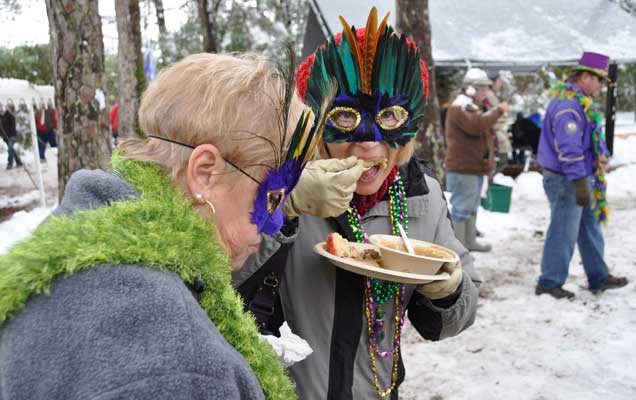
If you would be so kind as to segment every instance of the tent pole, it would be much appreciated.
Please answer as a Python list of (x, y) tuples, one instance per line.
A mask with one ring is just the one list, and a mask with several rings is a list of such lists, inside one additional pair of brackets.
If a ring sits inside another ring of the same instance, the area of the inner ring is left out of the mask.
[(32, 139), (32, 151), (33, 151), (38, 181), (39, 190), (40, 194), (40, 199), (41, 207), (46, 207), (45, 195), (43, 179), (41, 167), (40, 162), (38, 144), (38, 140), (35, 122), (35, 115), (32, 106), (28, 106)]
[(606, 98), (605, 125), (605, 133), (607, 149), (608, 149), (611, 156), (614, 152), (614, 136), (616, 112), (616, 92), (617, 70), (617, 63), (612, 63), (609, 65), (608, 76), (611, 81), (608, 85)]

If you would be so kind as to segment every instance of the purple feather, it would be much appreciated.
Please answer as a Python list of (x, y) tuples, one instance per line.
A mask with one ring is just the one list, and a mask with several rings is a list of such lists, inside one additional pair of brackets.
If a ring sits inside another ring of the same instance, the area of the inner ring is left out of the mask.
[[(279, 231), (283, 224), (283, 215), (282, 206), (287, 199), (291, 191), (295, 187), (299, 180), (302, 169), (301, 160), (295, 160), (291, 159), (286, 161), (279, 169), (269, 171), (266, 176), (259, 186), (257, 197), (254, 203), (254, 209), (251, 213), (251, 222), (257, 226), (258, 232), (273, 235)], [(267, 193), (270, 191), (277, 191), (283, 188), (285, 194), (279, 205), (271, 215), (268, 209), (268, 198)]]

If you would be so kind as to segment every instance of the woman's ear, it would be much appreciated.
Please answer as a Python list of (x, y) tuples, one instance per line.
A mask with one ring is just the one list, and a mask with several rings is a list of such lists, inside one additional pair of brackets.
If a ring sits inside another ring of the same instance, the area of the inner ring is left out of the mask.
[(214, 185), (219, 181), (219, 176), (224, 170), (225, 162), (217, 147), (211, 144), (203, 144), (195, 148), (191, 153), (186, 173), (186, 184), (193, 198), (198, 194), (200, 194), (209, 199), (209, 195)]

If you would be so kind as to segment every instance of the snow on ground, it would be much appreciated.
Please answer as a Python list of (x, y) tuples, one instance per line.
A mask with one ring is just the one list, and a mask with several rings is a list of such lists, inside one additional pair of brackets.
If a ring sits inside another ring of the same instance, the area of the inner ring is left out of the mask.
[[(496, 399), (513, 400), (596, 400), (600, 399), (631, 400), (636, 398), (636, 262), (633, 254), (636, 244), (636, 164), (619, 168), (608, 175), (611, 218), (608, 227), (604, 229), (607, 262), (612, 273), (630, 278), (630, 284), (624, 288), (594, 295), (586, 289), (587, 283), (577, 250), (570, 266), (570, 274), (565, 288), (576, 293), (575, 301), (557, 300), (547, 295), (535, 296), (534, 290), (539, 273), (544, 237), (549, 221), (549, 207), (543, 191), (540, 174), (531, 172), (520, 175), (514, 183), (511, 209), (509, 214), (495, 213), (480, 209), (477, 226), (486, 236), (480, 240), (493, 244), (493, 251), (485, 254), (474, 253), (475, 263), (492, 294), (481, 299), (475, 324), (459, 336), (438, 342), (425, 342), (409, 324), (405, 327), (403, 353), (407, 377), (400, 391), (402, 400), (428, 399), (441, 400)], [(616, 139), (616, 155), (632, 162), (636, 160), (636, 138)]]
[[(32, 151), (26, 151), (20, 156), (26, 168), (22, 167), (15, 167), (9, 171), (5, 169), (7, 153), (5, 142), (0, 141), (0, 156), (2, 160), (0, 164), (0, 209), (8, 207), (16, 207), (20, 208), (24, 207), (31, 208), (32, 204), (39, 204), (40, 197), (37, 186), (38, 182), (34, 157)], [(41, 167), (45, 189), (46, 199), (47, 206), (53, 206), (57, 201), (57, 148), (52, 148), (48, 147), (46, 151), (46, 162), (42, 163)]]
[(618, 134), (630, 134), (628, 133), (636, 134), (636, 121), (634, 112), (620, 111), (616, 113), (615, 126), (615, 133)]
[[(57, 149), (47, 148), (46, 153), (47, 161), (41, 165), (46, 197), (46, 207), (40, 207), (40, 194), (36, 185), (38, 180), (36, 174), (35, 161), (31, 152), (27, 152), (21, 157), (27, 169), (17, 167), (11, 170), (1, 170), (0, 175), (0, 209), (13, 208), (22, 210), (15, 213), (7, 220), (0, 223), (0, 254), (4, 252), (15, 243), (29, 236), (37, 226), (55, 207), (57, 203)], [(29, 171), (34, 182), (29, 178), (27, 171)], [(6, 158), (6, 147), (4, 153), (0, 155)]]
[(636, 196), (636, 122), (634, 118), (634, 113), (619, 112), (617, 116), (616, 125), (616, 129), (617, 133), (631, 133), (628, 135), (616, 137), (614, 143), (614, 153), (610, 163), (610, 168), (619, 167), (608, 175), (608, 191), (607, 193), (610, 203), (615, 202), (622, 203), (630, 200), (633, 207)]
[(30, 236), (34, 229), (51, 213), (52, 208), (38, 207), (29, 211), (19, 211), (13, 214), (11, 218), (0, 225), (0, 254), (6, 252), (13, 244)]

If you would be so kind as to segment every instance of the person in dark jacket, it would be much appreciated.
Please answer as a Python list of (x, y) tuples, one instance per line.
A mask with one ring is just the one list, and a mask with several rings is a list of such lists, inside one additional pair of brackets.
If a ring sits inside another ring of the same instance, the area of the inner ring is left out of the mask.
[[(296, 97), (286, 104), (283, 95), (286, 83), (268, 61), (255, 56), (243, 57), (207, 53), (189, 56), (170, 67), (164, 68), (144, 93), (139, 112), (140, 125), (149, 137), (122, 141), (112, 160), (113, 172), (80, 170), (71, 177), (59, 206), (28, 240), (18, 244), (0, 259), (0, 400), (161, 399), (294, 399), (293, 386), (273, 349), (259, 337), (252, 318), (244, 312), (230, 281), (230, 270), (240, 267), (249, 255), (258, 249), (261, 232), (273, 235), (279, 230), (283, 203), (305, 165), (295, 154), (310, 158), (312, 153), (298, 148), (298, 143), (315, 143), (315, 129), (309, 130), (311, 113)], [(276, 152), (287, 146), (294, 159)], [(280, 121), (288, 121), (283, 132)]]
[(7, 170), (13, 169), (14, 159), (17, 167), (23, 165), (15, 150), (15, 144), (17, 139), (16, 120), (14, 115), (15, 109), (13, 103), (9, 103), (4, 109), (1, 115), (0, 128), (1, 132), (0, 133), (7, 146), (8, 151)]
[[(416, 160), (411, 160), (418, 121), (422, 119), (427, 93), (427, 70), (415, 45), (399, 35), (385, 23), (377, 24), (377, 12), (373, 8), (367, 26), (374, 31), (356, 30), (343, 22), (344, 31), (331, 38), (300, 66), (297, 76), (297, 93), (310, 106), (320, 105), (329, 94), (332, 80), (337, 84), (335, 101), (330, 108), (320, 151), (321, 159), (308, 166), (285, 208), (288, 217), (299, 216), (297, 231), (274, 238), (264, 238), (259, 253), (249, 259), (246, 266), (234, 274), (234, 281), (241, 293), (254, 294), (246, 303), (264, 329), (274, 332), (277, 328), (261, 317), (276, 314), (276, 307), (268, 306), (262, 295), (279, 286), (279, 278), (267, 271), (283, 264), (280, 286), (281, 313), (293, 332), (305, 339), (314, 351), (309, 357), (293, 365), (290, 370), (300, 398), (337, 400), (396, 398), (404, 373), (400, 350), (402, 326), (407, 316), (423, 338), (438, 340), (456, 335), (474, 323), (480, 278), (474, 271), (470, 255), (453, 233), (441, 187), (435, 179), (427, 175)], [(365, 242), (369, 234), (398, 234), (397, 222), (401, 224), (411, 238), (433, 242), (452, 249), (460, 255), (461, 262), (446, 263), (442, 269), (450, 278), (419, 284), (384, 281), (362, 271), (355, 273), (335, 266), (314, 251), (314, 247), (335, 231), (352, 242)], [(262, 277), (263, 286), (250, 293), (251, 277)]]

